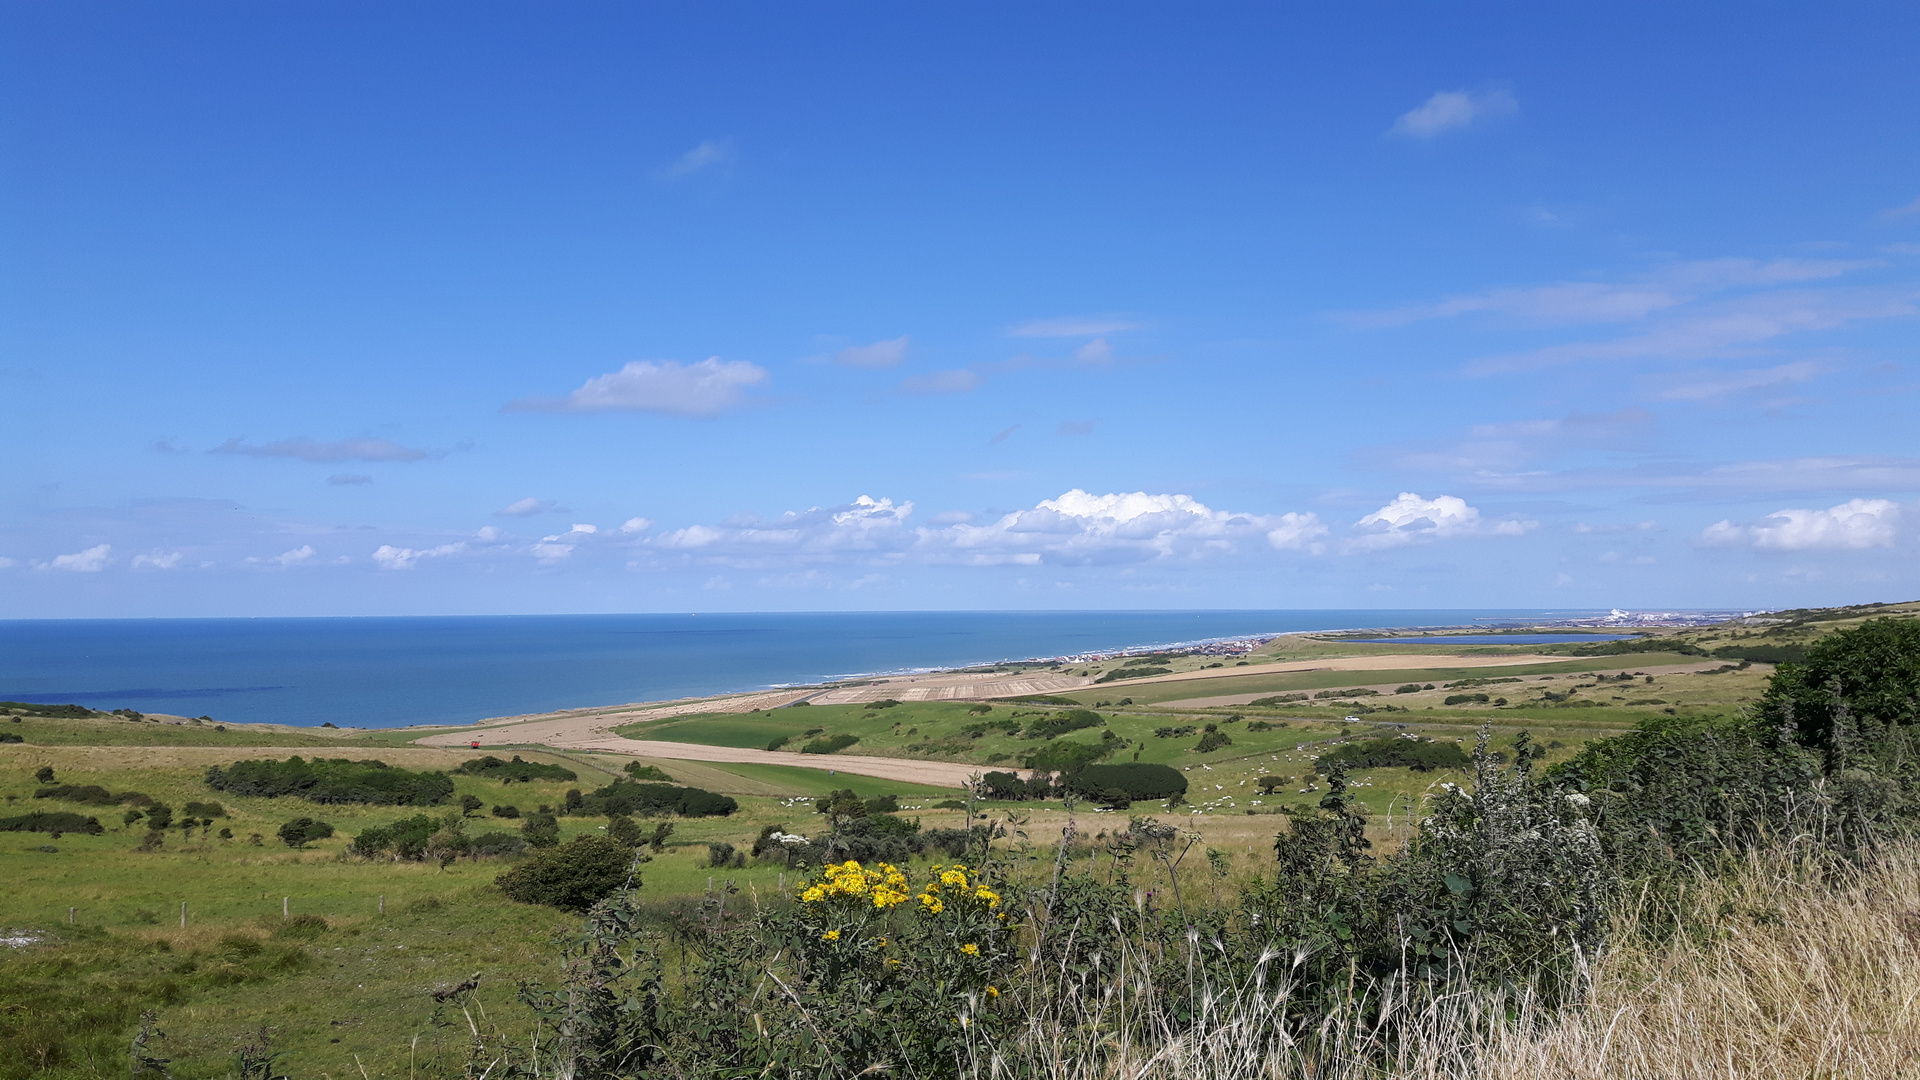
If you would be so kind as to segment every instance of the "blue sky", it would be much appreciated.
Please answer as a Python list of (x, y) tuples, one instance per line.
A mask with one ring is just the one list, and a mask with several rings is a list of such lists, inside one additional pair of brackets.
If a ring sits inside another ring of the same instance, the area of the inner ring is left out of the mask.
[(1904, 5), (1238, 5), (40, 4), (0, 5), (0, 614), (21, 617), (920, 608), (1782, 606), (1920, 596), (1920, 64), (1920, 11)]

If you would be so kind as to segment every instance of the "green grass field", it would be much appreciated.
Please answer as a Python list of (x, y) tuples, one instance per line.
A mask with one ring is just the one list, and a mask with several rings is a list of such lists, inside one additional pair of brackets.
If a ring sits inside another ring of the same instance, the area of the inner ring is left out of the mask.
[[(475, 753), (406, 745), (431, 729), (313, 734), (299, 729), (29, 718), (0, 728), (23, 735), (23, 744), (0, 744), (0, 817), (46, 808), (98, 815), (108, 830), (101, 836), (0, 833), (0, 934), (34, 942), (0, 951), (0, 1080), (125, 1076), (125, 1049), (142, 1008), (157, 1007), (174, 1076), (183, 1080), (232, 1076), (234, 1041), (264, 1025), (293, 1077), (433, 1078), (461, 1072), (466, 1017), (431, 1000), (430, 989), (479, 975), (478, 1021), (523, 1031), (528, 1015), (513, 1004), (515, 981), (556, 974), (557, 940), (577, 925), (573, 916), (508, 901), (492, 883), (513, 861), (461, 859), (448, 865), (358, 860), (344, 854), (353, 833), (422, 811), (224, 796), (205, 786), (208, 765), (261, 756), (378, 757), (400, 767), (448, 769)], [(1346, 739), (1406, 731), (1470, 744), (1484, 724), (1501, 750), (1525, 727), (1554, 762), (1650, 716), (1729, 714), (1759, 694), (1766, 667), (1720, 672), (1718, 663), (1667, 653), (1571, 659), (1497, 670), (1434, 667), (1398, 672), (1319, 672), (1159, 684), (1111, 683), (1074, 696), (1089, 703), (1132, 697), (1133, 705), (1100, 708), (1105, 725), (1063, 736), (1096, 741), (1104, 727), (1123, 741), (1111, 759), (1169, 763), (1189, 778), (1189, 803), (1172, 815), (1250, 875), (1267, 866), (1279, 808), (1319, 798), (1312, 760)], [(810, 835), (824, 827), (811, 801), (834, 788), (901, 796), (905, 814), (930, 827), (958, 827), (965, 813), (930, 808), (959, 792), (786, 765), (691, 762), (644, 757), (648, 739), (755, 748), (784, 735), (796, 750), (810, 729), (860, 736), (847, 753), (937, 759), (1006, 769), (1041, 742), (971, 725), (1012, 719), (1024, 726), (1057, 709), (1001, 702), (982, 715), (964, 701), (892, 706), (812, 706), (761, 713), (695, 715), (622, 729), (642, 756), (680, 782), (736, 796), (742, 807), (732, 817), (677, 820), (664, 848), (642, 866), (643, 896), (663, 910), (695, 904), (711, 888), (733, 903), (768, 902), (800, 876), (777, 863), (718, 869), (708, 866), (710, 842), (746, 848), (767, 824)], [(52, 766), (60, 782), (139, 791), (172, 804), (219, 799), (233, 840), (170, 833), (159, 851), (139, 851), (142, 830), (121, 827), (121, 807), (72, 806), (33, 797), (38, 767)], [(469, 833), (516, 828), (489, 808), (559, 806), (569, 788), (593, 789), (620, 775), (631, 756), (490, 746), (488, 752), (567, 764), (578, 781), (513, 784), (457, 776), (455, 792), (482, 800)], [(1422, 796), (1461, 773), (1385, 768), (1354, 773), (1355, 790), (1375, 816), (1368, 828), (1383, 849), (1405, 839)], [(1166, 706), (1160, 702), (1246, 692), (1283, 693), (1394, 683), (1435, 683), (1436, 690), (1354, 699), (1396, 708), (1345, 721), (1353, 706), (1326, 699), (1271, 708)], [(1267, 646), (1249, 662), (1441, 648), (1287, 638)], [(1068, 819), (1057, 803), (979, 804), (982, 815), (1014, 819), (1042, 847)], [(281, 823), (299, 815), (334, 823), (337, 836), (296, 852), (274, 838)], [(1444, 683), (1464, 678), (1518, 678), (1475, 688), (1510, 703), (1444, 706)], [(1200, 755), (1197, 733), (1163, 739), (1156, 730), (1213, 723), (1233, 742)], [(290, 936), (282, 919), (283, 897), (289, 914), (321, 916), (328, 928)], [(1688, 669), (1627, 682), (1593, 677), (1680, 662)], [(1125, 822), (1082, 806), (1074, 811), (1084, 835)], [(604, 818), (561, 818), (563, 838), (600, 830)], [(1791, 640), (1806, 640), (1827, 625), (1811, 618), (1790, 624)], [(1260, 795), (1260, 777), (1288, 776), (1279, 793)], [(1168, 665), (1188, 672), (1218, 660), (1179, 658)], [(1141, 804), (1132, 813), (1170, 816), (1163, 804)]]

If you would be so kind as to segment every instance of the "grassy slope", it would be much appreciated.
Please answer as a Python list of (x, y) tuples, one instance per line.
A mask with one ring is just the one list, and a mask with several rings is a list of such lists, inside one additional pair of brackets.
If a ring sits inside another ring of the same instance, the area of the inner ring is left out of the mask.
[[(505, 863), (460, 861), (447, 868), (347, 861), (339, 856), (352, 832), (416, 810), (311, 806), (286, 800), (236, 799), (210, 793), (201, 779), (211, 761), (268, 753), (243, 730), (223, 744), (103, 745), (134, 732), (155, 740), (228, 734), (118, 721), (49, 721), (95, 745), (0, 745), (0, 814), (55, 807), (97, 814), (114, 829), (118, 808), (59, 807), (31, 797), (33, 768), (50, 763), (63, 781), (141, 790), (174, 804), (215, 796), (229, 807), (236, 842), (170, 839), (160, 853), (136, 853), (137, 835), (114, 830), (100, 837), (0, 834), (0, 926), (46, 934), (48, 944), (0, 955), (0, 999), (21, 1006), (0, 1022), (0, 1079), (33, 1058), (33, 1031), (64, 1022), (78, 1032), (73, 1065), (33, 1075), (52, 1077), (115, 1074), (140, 1006), (159, 1005), (180, 1080), (229, 1075), (233, 1039), (263, 1024), (273, 1029), (291, 1075), (393, 1077), (457, 1072), (463, 1017), (436, 1016), (425, 989), (479, 972), (487, 1015), (512, 1027), (524, 1016), (510, 1005), (512, 980), (551, 974), (556, 954), (549, 937), (575, 922), (565, 914), (508, 903), (490, 884)], [(1438, 705), (1439, 692), (1377, 698), (1412, 709), (1343, 724), (1343, 708), (1104, 709), (1109, 725), (1148, 761), (1165, 761), (1187, 771), (1195, 801), (1214, 810), (1183, 819), (1250, 870), (1259, 868), (1276, 823), (1244, 812), (1317, 797), (1293, 787), (1276, 799), (1249, 793), (1261, 774), (1301, 775), (1314, 756), (1338, 739), (1407, 727), (1439, 737), (1468, 739), (1485, 722), (1502, 744), (1525, 725), (1560, 758), (1583, 742), (1667, 709), (1724, 713), (1758, 694), (1764, 668), (1718, 675), (1662, 675), (1653, 687), (1589, 684), (1577, 696), (1605, 702), (1598, 708), (1562, 708), (1524, 700), (1509, 683), (1485, 688), (1516, 700), (1510, 708)], [(708, 841), (745, 844), (767, 823), (807, 833), (820, 826), (809, 799), (831, 787), (898, 792), (928, 827), (961, 825), (962, 813), (919, 810), (951, 792), (780, 766), (659, 761), (678, 781), (737, 794), (744, 805), (734, 818), (678, 821), (667, 849), (643, 868), (646, 896), (682, 899), (731, 880), (749, 896), (773, 891), (785, 872), (776, 866), (716, 871), (705, 867)], [(1011, 737), (953, 738), (970, 717), (965, 706), (931, 702), (878, 711), (855, 706), (781, 710), (746, 722), (861, 733), (852, 753), (897, 753), (935, 741), (978, 763), (1034, 745)], [(520, 750), (525, 756), (567, 761), (581, 781), (510, 786), (461, 777), (457, 787), (487, 803), (558, 804), (568, 787), (603, 784), (624, 757)], [(408, 767), (449, 767), (472, 753), (397, 746), (421, 731), (268, 738), (286, 748), (338, 747), (324, 756), (374, 756)], [(1406, 811), (1429, 786), (1459, 776), (1381, 768), (1354, 778), (1376, 814), (1375, 838), (1389, 845), (1407, 829)], [(278, 927), (282, 895), (296, 914), (322, 914), (336, 925), (312, 941), (271, 941), (258, 951), (229, 939), (263, 939)], [(333, 821), (342, 834), (305, 852), (292, 852), (270, 839), (280, 822), (303, 813)], [(1156, 739), (1158, 725), (1219, 722), (1235, 744), (1203, 757), (1192, 752), (1193, 738)], [(1348, 644), (1289, 639), (1265, 651), (1288, 659), (1359, 652)], [(1043, 845), (1066, 819), (1060, 809), (1026, 804), (1027, 833)], [(707, 719), (693, 717), (647, 728), (662, 737), (696, 741)], [(1857, 620), (1799, 621), (1768, 641), (1798, 640)], [(1591, 671), (1653, 667), (1656, 657), (1641, 655), (1574, 663)], [(1395, 681), (1400, 673), (1336, 674), (1336, 687)], [(1258, 734), (1226, 718), (1236, 713), (1288, 725)], [(1536, 674), (1524, 685), (1564, 692), (1583, 680), (1564, 675), (1543, 683)], [(97, 1038), (87, 1043), (80, 1015), (102, 1009)], [(566, 836), (599, 828), (597, 820), (562, 819)], [(1666, 706), (1628, 706), (1629, 696), (1658, 696)], [(989, 718), (1047, 711), (1001, 705)], [(176, 926), (182, 899), (191, 906), (188, 930)], [(1123, 682), (1087, 700), (1129, 695)], [(259, 848), (244, 841), (252, 831), (269, 837)], [(1083, 810), (1083, 829), (1103, 827)], [(502, 825), (482, 818), (472, 832)]]

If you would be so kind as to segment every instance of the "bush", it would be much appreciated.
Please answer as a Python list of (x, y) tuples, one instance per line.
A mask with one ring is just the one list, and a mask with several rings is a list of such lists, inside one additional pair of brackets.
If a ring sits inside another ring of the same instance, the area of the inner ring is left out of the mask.
[(575, 772), (560, 765), (525, 761), (517, 754), (508, 761), (502, 761), (496, 757), (488, 756), (468, 760), (452, 771), (457, 775), (468, 775), (508, 783), (538, 780), (571, 781), (579, 779)]
[(531, 847), (538, 849), (551, 849), (559, 844), (559, 831), (557, 819), (553, 814), (534, 813), (527, 816), (523, 821), (521, 829), (522, 836)]
[(473, 858), (492, 857), (510, 857), (517, 856), (527, 851), (530, 846), (524, 838), (513, 833), (498, 831), (493, 831), (473, 837), (469, 843), (469, 853)]
[(800, 752), (810, 754), (830, 754), (859, 743), (859, 736), (845, 733), (812, 740), (801, 748)]
[(90, 835), (98, 835), (105, 832), (97, 818), (69, 812), (35, 812), (18, 816), (0, 818), (0, 832), (84, 833)]
[(106, 788), (94, 785), (80, 785), (59, 784), (48, 787), (42, 787), (34, 791), (33, 799), (48, 798), (90, 805), (113, 805), (118, 801)]
[(1158, 666), (1141, 666), (1137, 667), (1125, 667), (1108, 672), (1094, 680), (1096, 684), (1107, 683), (1115, 681), (1171, 674), (1172, 668)]
[[(182, 808), (182, 812), (186, 817), (203, 818), (223, 818), (229, 816), (225, 807), (217, 801), (188, 801)], [(115, 801), (122, 802), (129, 801), (129, 795), (138, 795), (138, 793), (124, 793)]]
[(1209, 753), (1232, 745), (1232, 740), (1227, 734), (1216, 730), (1204, 733), (1194, 748), (1195, 752), (1202, 753)]
[(24, 742), (24, 737), (20, 735), (9, 732), (0, 732), (0, 744), (18, 744)]
[(1051, 794), (1052, 785), (1049, 779), (1043, 775), (1036, 775), (1024, 781), (1016, 773), (1005, 771), (991, 771), (982, 775), (979, 790), (980, 797), (991, 800), (1022, 801), (1047, 798)]
[(1288, 694), (1274, 695), (1253, 700), (1248, 703), (1250, 707), (1274, 707), (1284, 704), (1308, 700), (1309, 695), (1305, 693), (1294, 693)]
[(1188, 788), (1188, 780), (1178, 769), (1163, 764), (1135, 763), (1088, 765), (1062, 778), (1061, 785), (1082, 798), (1099, 799), (1109, 790), (1119, 789), (1136, 801), (1158, 800), (1184, 794)]
[(632, 888), (640, 884), (634, 851), (602, 836), (581, 836), (552, 849), (539, 852), (524, 864), (496, 878), (495, 885), (516, 902), (549, 906), (581, 914), (631, 881)]
[(625, 773), (634, 780), (667, 783), (673, 783), (673, 778), (661, 768), (655, 765), (645, 764), (635, 761), (627, 764), (624, 768)]
[(331, 837), (335, 830), (331, 824), (308, 817), (300, 817), (284, 823), (277, 832), (278, 837), (291, 848), (303, 848), (310, 842)]
[[(1796, 743), (1826, 755), (1829, 768), (1844, 769), (1860, 764), (1846, 759), (1855, 754), (1874, 760), (1883, 771), (1893, 771), (1895, 759), (1907, 754), (1906, 728), (1920, 722), (1920, 619), (1874, 619), (1832, 636), (1809, 649), (1804, 663), (1786, 663), (1777, 668), (1759, 708), (1764, 722), (1772, 727), (1792, 727)], [(1847, 736), (1836, 740), (1837, 727)]]
[(441, 772), (416, 772), (391, 767), (377, 760), (325, 759), (304, 760), (296, 755), (283, 762), (270, 760), (242, 761), (223, 768), (218, 765), (207, 770), (208, 786), (235, 795), (270, 798), (291, 795), (321, 804), (360, 803), (379, 805), (419, 806), (438, 805), (454, 793), (453, 781)]
[(1491, 697), (1485, 692), (1476, 692), (1474, 693), (1462, 693), (1449, 695), (1444, 698), (1443, 704), (1448, 706), (1461, 704), (1478, 703), (1488, 703)]
[(494, 805), (490, 812), (492, 816), (504, 819), (516, 819), (520, 817), (521, 813), (518, 807), (513, 805)]
[(1313, 694), (1313, 699), (1352, 698), (1370, 696), (1380, 696), (1380, 691), (1364, 688), (1345, 689), (1321, 691)]
[(93, 710), (75, 704), (55, 705), (48, 705), (8, 701), (0, 701), (0, 709), (39, 717), (84, 719), (96, 715)]
[(1111, 755), (1118, 746), (1118, 742), (1088, 743), (1065, 739), (1057, 739), (1025, 755), (1022, 760), (1023, 767), (1039, 772), (1066, 772), (1086, 767)]
[(1357, 770), (1384, 767), (1407, 767), (1417, 771), (1428, 771), (1438, 768), (1468, 768), (1473, 760), (1457, 743), (1405, 737), (1382, 737), (1346, 744), (1316, 758), (1315, 767), (1323, 774), (1337, 763), (1348, 770)]
[(714, 841), (708, 843), (708, 858), (707, 867), (712, 868), (725, 868), (733, 864), (736, 857), (735, 847), (730, 843)]
[(725, 816), (736, 812), (739, 804), (733, 798), (697, 788), (619, 780), (582, 797), (580, 811), (588, 814), (609, 816), (617, 814), (647, 816), (675, 814), (685, 817)]

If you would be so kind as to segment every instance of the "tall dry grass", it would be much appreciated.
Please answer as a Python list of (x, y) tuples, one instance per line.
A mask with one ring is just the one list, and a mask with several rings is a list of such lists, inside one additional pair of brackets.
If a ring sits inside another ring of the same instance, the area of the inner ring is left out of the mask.
[(1020, 1031), (970, 1040), (964, 1072), (975, 1078), (1055, 1080), (1324, 1080), (1356, 1076), (1386, 1080), (1712, 1080), (1920, 1077), (1920, 845), (1890, 846), (1863, 868), (1795, 850), (1758, 853), (1716, 875), (1701, 875), (1658, 902), (1642, 897), (1617, 914), (1615, 945), (1578, 977), (1579, 1005), (1550, 1012), (1527, 992), (1467, 991), (1406, 999), (1395, 982), (1354, 987), (1349, 1004), (1328, 1014), (1304, 1010), (1292, 993), (1293, 956), (1268, 956), (1244, 984), (1199, 987), (1200, 1016), (1175, 1019), (1168, 987), (1155, 985), (1148, 956), (1123, 956), (1123, 977), (1094, 980), (1059, 971), (1033, 1001)]

